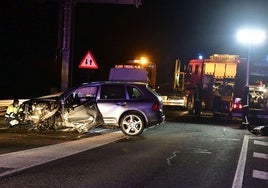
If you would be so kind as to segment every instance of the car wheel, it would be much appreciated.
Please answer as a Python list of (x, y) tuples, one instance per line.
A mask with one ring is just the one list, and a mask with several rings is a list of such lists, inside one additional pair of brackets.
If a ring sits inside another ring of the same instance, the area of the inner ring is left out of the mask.
[(135, 136), (139, 135), (143, 132), (145, 125), (145, 124), (144, 120), (142, 116), (136, 113), (130, 113), (123, 116), (120, 121), (120, 128), (124, 134), (125, 134), (129, 136)]

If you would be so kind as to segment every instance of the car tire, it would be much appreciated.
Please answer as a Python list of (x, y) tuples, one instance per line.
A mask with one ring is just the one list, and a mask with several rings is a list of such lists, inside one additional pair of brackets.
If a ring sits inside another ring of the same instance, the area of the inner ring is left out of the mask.
[(120, 128), (125, 135), (132, 136), (136, 136), (140, 135), (143, 131), (145, 127), (145, 122), (143, 117), (137, 113), (133, 112), (131, 113), (130, 113), (123, 115), (120, 121)]
[(190, 96), (192, 95), (188, 96), (187, 101), (187, 109), (189, 113), (189, 114), (193, 114), (194, 112), (194, 100), (192, 96)]

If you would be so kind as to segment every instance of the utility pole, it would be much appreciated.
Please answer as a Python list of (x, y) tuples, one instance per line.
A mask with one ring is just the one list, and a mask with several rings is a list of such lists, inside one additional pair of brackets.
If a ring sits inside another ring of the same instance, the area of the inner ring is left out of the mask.
[(68, 89), (70, 85), (70, 73), (69, 68), (70, 70), (70, 65), (72, 65), (71, 59), (73, 54), (71, 53), (72, 51), (72, 38), (73, 20), (73, 16), (75, 9), (75, 4), (78, 3), (94, 3), (113, 4), (117, 4), (134, 5), (137, 7), (141, 5), (141, 0), (60, 0), (59, 10), (58, 43), (58, 49), (60, 50), (61, 60), (62, 65), (61, 66), (61, 91), (64, 91)]

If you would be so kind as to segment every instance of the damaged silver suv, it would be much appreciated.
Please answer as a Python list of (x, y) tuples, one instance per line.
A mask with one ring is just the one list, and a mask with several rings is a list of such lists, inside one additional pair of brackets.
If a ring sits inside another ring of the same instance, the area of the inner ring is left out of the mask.
[(68, 127), (78, 131), (79, 132), (86, 132), (90, 129), (100, 125), (106, 125), (120, 127), (124, 134), (132, 136), (139, 135), (142, 133), (145, 127), (162, 123), (165, 117), (162, 110), (162, 105), (161, 98), (147, 84), (138, 82), (124, 82), (100, 81), (83, 84), (70, 89), (62, 94), (58, 96), (32, 99), (23, 103), (24, 120), (30, 123), (37, 128), (51, 128), (55, 129), (63, 127)]

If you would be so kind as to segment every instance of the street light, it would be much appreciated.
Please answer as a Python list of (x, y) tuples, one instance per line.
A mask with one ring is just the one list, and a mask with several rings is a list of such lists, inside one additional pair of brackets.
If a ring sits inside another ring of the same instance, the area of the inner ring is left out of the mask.
[(244, 29), (237, 32), (237, 38), (239, 42), (243, 43), (248, 45), (248, 55), (247, 59), (246, 76), (246, 84), (243, 92), (246, 96), (246, 98), (242, 97), (246, 100), (243, 100), (244, 109), (243, 114), (243, 124), (249, 125), (248, 124), (248, 119), (247, 119), (249, 111), (249, 69), (250, 57), (251, 49), (252, 45), (257, 44), (258, 44), (264, 41), (265, 37), (265, 33), (263, 30), (255, 29)]
[(248, 45), (248, 53), (246, 75), (246, 85), (248, 88), (249, 84), (249, 64), (250, 60), (251, 46), (255, 44), (258, 44), (263, 42), (265, 38), (265, 32), (263, 30), (255, 29), (241, 29), (243, 30), (239, 30), (237, 34), (237, 38), (239, 42), (243, 43)]

